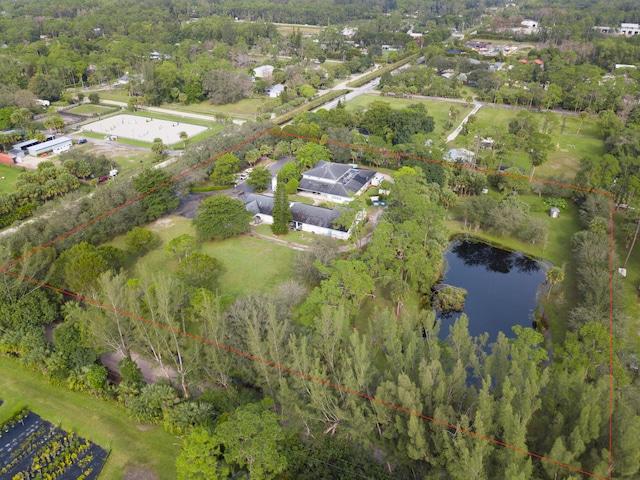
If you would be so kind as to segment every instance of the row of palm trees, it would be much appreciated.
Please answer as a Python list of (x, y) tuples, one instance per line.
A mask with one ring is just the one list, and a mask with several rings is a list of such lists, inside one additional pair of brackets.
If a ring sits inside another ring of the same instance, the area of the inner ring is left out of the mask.
[[(23, 139), (26, 131), (28, 137), (41, 141), (46, 141), (46, 135), (42, 132), (33, 130), (33, 115), (32, 111), (26, 108), (20, 108), (11, 113), (10, 117), (11, 123), (17, 126), (21, 130), (15, 130), (5, 133), (0, 133), (0, 144), (6, 153), (11, 147), (11, 146)], [(60, 115), (56, 114), (51, 114), (46, 117), (42, 125), (49, 130), (49, 134), (58, 133), (64, 129), (65, 125), (64, 121)]]

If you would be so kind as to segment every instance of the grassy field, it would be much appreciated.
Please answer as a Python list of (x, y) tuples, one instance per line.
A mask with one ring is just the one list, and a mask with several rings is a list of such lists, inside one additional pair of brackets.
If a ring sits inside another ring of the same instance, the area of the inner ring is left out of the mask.
[[(640, 243), (637, 242), (626, 266), (627, 271), (627, 275), (622, 281), (621, 305), (614, 306), (624, 311), (630, 316), (629, 326), (630, 330), (626, 339), (636, 353), (640, 347), (640, 291), (638, 286), (640, 285)], [(623, 211), (616, 211), (614, 214), (614, 219), (618, 228), (614, 229), (615, 247), (615, 253), (618, 261), (613, 265), (614, 271), (623, 265), (628, 253), (629, 246), (625, 240), (622, 230), (619, 226), (624, 222), (624, 215)]]
[(126, 90), (117, 90), (102, 90), (95, 92), (99, 94), (100, 99), (104, 99), (122, 102), (127, 103), (130, 97)]
[(315, 34), (320, 32), (327, 27), (321, 26), (312, 25), (292, 24), (277, 24), (277, 30), (280, 34), (287, 35), (291, 34), (294, 30), (299, 31), (303, 34)]
[(70, 113), (84, 115), (100, 114), (113, 109), (114, 107), (110, 106), (89, 104), (82, 104), (67, 111)]
[[(216, 258), (222, 263), (224, 270), (219, 281), (219, 293), (236, 296), (252, 291), (269, 292), (279, 285), (291, 279), (295, 252), (291, 249), (249, 236), (241, 236), (223, 241), (206, 242), (201, 245), (201, 251)], [(132, 272), (133, 277), (153, 272), (166, 270), (171, 271), (178, 268), (177, 262), (168, 258), (165, 252), (165, 246), (172, 239), (184, 233), (195, 235), (191, 221), (178, 216), (168, 216), (146, 226), (157, 233), (162, 241), (160, 246), (139, 259)], [(124, 249), (124, 236), (118, 236), (110, 244)]]
[(220, 105), (213, 105), (207, 100), (197, 104), (184, 105), (174, 104), (166, 104), (161, 107), (178, 112), (185, 112), (196, 113), (214, 116), (217, 112), (233, 116), (246, 117), (253, 118), (257, 112), (259, 106), (268, 100), (265, 96), (258, 98), (243, 99), (235, 103)]
[(144, 477), (171, 480), (176, 478), (174, 463), (180, 449), (181, 441), (158, 426), (141, 429), (128, 417), (122, 408), (110, 402), (96, 398), (84, 393), (73, 392), (64, 387), (56, 387), (48, 384), (42, 376), (24, 368), (17, 361), (0, 356), (0, 398), (5, 402), (0, 408), (0, 423), (21, 407), (25, 407), (50, 422), (90, 440), (111, 452), (99, 479), (123, 479), (127, 468), (135, 466), (155, 472), (158, 477)]
[(0, 192), (6, 193), (10, 193), (15, 191), (15, 185), (17, 178), (20, 173), (24, 172), (24, 169), (16, 167), (12, 167), (7, 165), (0, 165)]
[(152, 166), (155, 162), (155, 156), (152, 152), (148, 152), (136, 150), (132, 150), (127, 153), (115, 153), (108, 158), (112, 159), (116, 165), (117, 164), (119, 171), (119, 175), (129, 175), (141, 170), (148, 166)]
[(443, 139), (455, 128), (447, 128), (447, 124), (449, 116), (449, 109), (453, 106), (460, 112), (458, 116), (459, 121), (471, 111), (471, 107), (467, 107), (466, 104), (443, 101), (436, 101), (418, 98), (410, 99), (404, 99), (389, 97), (384, 97), (373, 94), (359, 96), (347, 102), (346, 108), (351, 109), (361, 107), (366, 108), (368, 104), (376, 100), (388, 102), (394, 109), (400, 109), (416, 103), (425, 104), (429, 114), (434, 117), (435, 125), (435, 130), (428, 135), (427, 137), (435, 141)]
[[(535, 178), (544, 179), (563, 175), (569, 180), (574, 178), (579, 166), (579, 160), (583, 157), (589, 155), (604, 155), (603, 143), (597, 132), (597, 119), (593, 118), (587, 119), (580, 129), (580, 119), (572, 115), (557, 115), (558, 125), (551, 134), (552, 142), (555, 148), (550, 154), (547, 162), (536, 169)], [(509, 122), (517, 116), (518, 111), (509, 109), (489, 107), (482, 107), (477, 114), (476, 123), (481, 136), (491, 136), (491, 130), (498, 129), (507, 132)], [(521, 168), (526, 172), (529, 172), (531, 165), (527, 155), (521, 151), (516, 151), (508, 164)], [(450, 146), (466, 147), (470, 140), (464, 136), (460, 134)], [(536, 113), (540, 118), (542, 123), (542, 114)]]

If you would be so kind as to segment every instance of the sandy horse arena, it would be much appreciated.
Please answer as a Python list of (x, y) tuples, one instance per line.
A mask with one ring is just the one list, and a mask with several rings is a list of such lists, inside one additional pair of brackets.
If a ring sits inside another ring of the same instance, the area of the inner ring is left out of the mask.
[(170, 145), (182, 141), (179, 135), (182, 132), (186, 132), (189, 138), (208, 129), (208, 127), (190, 124), (188, 123), (150, 118), (125, 114), (121, 114), (91, 123), (83, 126), (81, 131), (99, 133), (109, 136), (121, 137), (145, 142), (152, 143), (155, 138), (161, 138), (165, 145)]

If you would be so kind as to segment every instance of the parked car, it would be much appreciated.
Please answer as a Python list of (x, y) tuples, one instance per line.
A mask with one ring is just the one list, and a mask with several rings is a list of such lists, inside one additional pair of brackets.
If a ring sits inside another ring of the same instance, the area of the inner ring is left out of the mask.
[(88, 143), (88, 140), (85, 138), (80, 139), (77, 143), (80, 144), (84, 144)]
[(98, 184), (101, 184), (106, 182), (111, 178), (108, 176), (101, 176), (100, 178), (99, 176)]

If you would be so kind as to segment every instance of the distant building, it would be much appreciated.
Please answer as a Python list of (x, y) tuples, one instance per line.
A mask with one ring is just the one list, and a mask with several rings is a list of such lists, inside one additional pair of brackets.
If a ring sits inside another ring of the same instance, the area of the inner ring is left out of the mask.
[(278, 97), (284, 92), (285, 88), (283, 84), (277, 84), (269, 87), (265, 90), (265, 93), (271, 98), (276, 98)]
[(156, 51), (150, 53), (149, 58), (152, 60), (156, 60), (169, 59), (170, 57), (170, 55), (166, 54), (162, 54)]
[(342, 35), (347, 38), (352, 38), (355, 34), (357, 32), (357, 28), (351, 27), (345, 27), (342, 31)]
[(256, 67), (253, 69), (254, 73), (254, 77), (263, 79), (270, 78), (272, 75), (275, 67), (271, 65), (261, 65), (263, 66)]
[(612, 29), (611, 27), (605, 26), (596, 26), (592, 27), (593, 30), (603, 34), (607, 34), (611, 33)]
[(52, 151), (54, 153), (61, 153), (70, 149), (72, 145), (72, 140), (66, 137), (61, 137), (34, 145), (27, 148), (29, 155), (36, 156), (40, 155), (44, 153)]
[(12, 148), (8, 153), (15, 156), (20, 157), (24, 157), (27, 152), (29, 147), (36, 145), (40, 142), (34, 139), (29, 139), (31, 140), (26, 140), (19, 143), (15, 144)]
[(640, 24), (632, 23), (621, 23), (620, 30), (619, 28), (619, 33), (620, 35), (629, 36), (640, 35)]
[(469, 166), (473, 165), (475, 156), (473, 152), (469, 150), (462, 148), (453, 148), (448, 151), (444, 156), (444, 160), (449, 162), (458, 164), (460, 165)]

